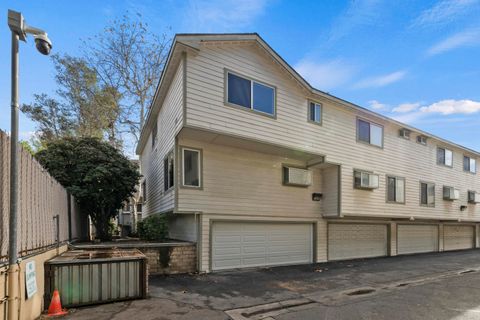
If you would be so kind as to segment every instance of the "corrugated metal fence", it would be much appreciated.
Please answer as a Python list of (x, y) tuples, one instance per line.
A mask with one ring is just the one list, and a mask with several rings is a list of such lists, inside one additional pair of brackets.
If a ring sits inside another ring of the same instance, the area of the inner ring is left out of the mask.
[[(66, 190), (26, 151), (20, 147), (18, 160), (19, 176), (18, 231), (18, 248), (20, 256), (25, 256), (42, 250), (56, 244), (57, 224), (53, 217), (59, 214), (59, 241), (63, 242), (69, 239), (69, 210), (68, 201), (71, 201), (71, 226), (72, 238), (77, 238), (79, 230), (77, 223), (79, 219), (79, 214), (73, 197), (69, 197)], [(9, 202), (10, 138), (0, 130), (0, 241), (0, 265), (7, 261), (8, 239)]]

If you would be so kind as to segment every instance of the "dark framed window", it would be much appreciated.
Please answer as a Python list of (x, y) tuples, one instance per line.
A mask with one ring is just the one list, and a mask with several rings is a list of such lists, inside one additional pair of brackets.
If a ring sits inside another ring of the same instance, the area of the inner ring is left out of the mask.
[(254, 111), (270, 115), (275, 115), (275, 88), (271, 86), (252, 80), (240, 76), (230, 72), (227, 72), (227, 102), (237, 106), (243, 107)]
[(143, 201), (145, 202), (147, 199), (147, 188), (146, 181), (145, 179), (142, 183), (142, 193)]
[(405, 203), (405, 179), (400, 177), (388, 176), (387, 177), (387, 202), (401, 203)]
[(201, 187), (201, 154), (199, 150), (192, 149), (186, 148), (182, 148), (182, 157), (183, 159), (182, 164), (183, 168), (182, 172), (183, 180), (183, 186), (196, 187)]
[(164, 190), (166, 191), (173, 187), (174, 185), (174, 156), (173, 151), (169, 153), (168, 153), (166, 157), (164, 159)]
[(472, 173), (476, 173), (476, 159), (471, 158), (467, 156), (464, 156), (463, 161), (463, 170)]
[(432, 206), (432, 208), (435, 204), (435, 185), (431, 183), (421, 182), (420, 185), (420, 204), (424, 206)]
[(157, 133), (158, 129), (156, 121), (152, 129), (152, 149), (154, 148), (157, 141)]
[(453, 166), (453, 153), (452, 151), (445, 148), (442, 148), (438, 147), (437, 150), (437, 164), (443, 165), (451, 167)]
[(142, 204), (140, 203), (139, 202), (136, 206), (136, 211), (137, 213), (141, 213), (142, 211)]
[(322, 104), (317, 103), (313, 102), (310, 102), (309, 105), (309, 118), (308, 118), (310, 122), (315, 122), (313, 123), (321, 124), (322, 122)]
[(365, 120), (357, 119), (357, 140), (379, 147), (383, 147), (383, 127)]

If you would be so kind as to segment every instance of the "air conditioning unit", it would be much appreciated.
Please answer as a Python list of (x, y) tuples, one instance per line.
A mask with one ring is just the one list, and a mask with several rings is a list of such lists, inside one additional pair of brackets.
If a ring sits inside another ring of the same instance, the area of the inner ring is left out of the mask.
[(356, 188), (365, 189), (377, 189), (379, 186), (379, 176), (370, 172), (360, 171), (355, 171), (354, 174), (354, 183)]
[(417, 143), (424, 145), (428, 144), (427, 143), (427, 137), (423, 135), (420, 135), (416, 137)]
[(459, 190), (454, 188), (455, 187), (450, 187), (444, 186), (443, 189), (443, 198), (446, 200), (458, 200), (460, 196), (460, 194)]
[(468, 202), (471, 203), (480, 203), (480, 193), (477, 193), (473, 191), (469, 191), (468, 194)]
[(283, 182), (285, 185), (304, 186), (310, 186), (312, 182), (312, 174), (309, 170), (301, 168), (291, 167), (286, 166), (284, 167), (283, 168)]
[(410, 135), (411, 131), (407, 129), (403, 128), (399, 130), (399, 136), (401, 137), (409, 140), (410, 139)]

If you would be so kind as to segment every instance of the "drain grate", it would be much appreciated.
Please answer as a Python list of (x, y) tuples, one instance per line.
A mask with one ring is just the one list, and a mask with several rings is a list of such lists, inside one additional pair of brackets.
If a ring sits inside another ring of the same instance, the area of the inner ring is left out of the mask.
[(377, 290), (369, 288), (367, 289), (361, 289), (353, 291), (346, 293), (346, 295), (351, 296), (365, 295), (368, 294), (372, 293), (376, 291)]

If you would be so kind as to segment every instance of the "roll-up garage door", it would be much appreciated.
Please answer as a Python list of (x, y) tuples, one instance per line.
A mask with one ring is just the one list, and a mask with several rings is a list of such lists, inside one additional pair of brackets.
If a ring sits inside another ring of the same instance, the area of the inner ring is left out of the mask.
[(332, 223), (328, 225), (328, 259), (333, 260), (350, 259), (371, 257), (386, 256), (388, 252), (387, 249), (387, 226), (382, 224), (348, 224)]
[(450, 250), (454, 250), (469, 249), (474, 247), (475, 230), (474, 226), (466, 225), (444, 225), (444, 251)]
[(312, 224), (300, 223), (228, 222), (214, 222), (212, 225), (212, 243), (211, 247), (212, 253), (212, 270), (230, 269), (237, 268), (294, 264), (311, 263), (313, 260), (313, 243)]
[(438, 251), (438, 225), (421, 225), (405, 224), (403, 225), (399, 224), (397, 228), (397, 254), (407, 254), (427, 252), (434, 252)]

